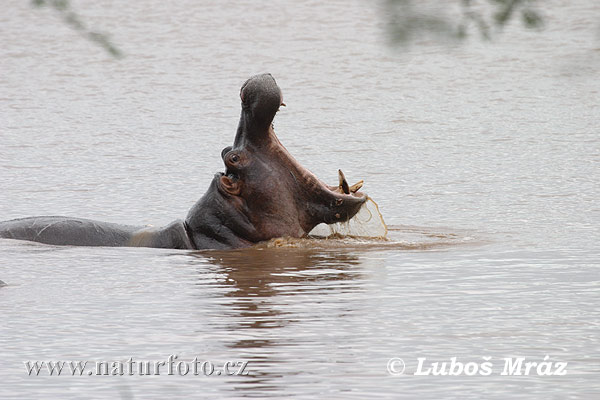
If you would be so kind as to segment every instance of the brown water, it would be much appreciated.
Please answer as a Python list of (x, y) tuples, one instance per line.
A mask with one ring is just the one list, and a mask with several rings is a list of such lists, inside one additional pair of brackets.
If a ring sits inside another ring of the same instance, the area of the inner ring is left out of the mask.
[[(109, 32), (128, 57), (115, 61), (63, 25), (47, 10), (32, 10), (26, 2), (11, 2), (0, 17), (0, 220), (33, 215), (67, 215), (133, 224), (163, 224), (184, 216), (222, 166), (219, 151), (233, 141), (239, 110), (239, 86), (252, 74), (271, 71), (281, 86), (287, 106), (276, 117), (275, 130), (292, 155), (331, 185), (341, 167), (350, 181), (365, 180), (364, 190), (376, 200), (389, 228), (387, 240), (350, 237), (271, 241), (251, 250), (190, 252), (169, 250), (55, 247), (7, 240), (0, 241), (0, 338), (0, 398), (151, 398), (181, 396), (312, 398), (596, 398), (600, 395), (599, 278), (600, 44), (597, 34), (600, 10), (595, 1), (549, 1), (546, 32), (534, 33), (512, 26), (494, 43), (469, 42), (453, 49), (425, 41), (396, 52), (384, 41), (382, 8), (369, 2), (271, 2), (267, 7), (251, 2), (222, 3), (141, 1), (119, 3), (104, 1), (72, 3), (89, 25)], [(181, 360), (249, 360), (247, 376), (27, 376), (24, 360), (166, 360), (171, 353)], [(480, 362), (490, 356), (494, 372), (488, 376), (415, 376), (421, 357), (434, 361)], [(569, 362), (565, 376), (501, 376), (503, 358), (522, 357), (539, 362), (547, 355), (552, 362)], [(388, 360), (402, 357), (407, 368), (401, 377), (388, 373)]]

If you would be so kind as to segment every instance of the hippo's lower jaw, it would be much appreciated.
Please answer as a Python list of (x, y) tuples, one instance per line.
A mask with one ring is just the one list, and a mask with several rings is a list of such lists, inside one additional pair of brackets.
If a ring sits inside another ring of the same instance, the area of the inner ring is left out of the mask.
[(251, 77), (241, 88), (242, 111), (233, 146), (226, 147), (221, 154), (227, 171), (215, 175), (206, 193), (190, 210), (185, 221), (178, 220), (162, 228), (131, 226), (65, 217), (34, 217), (0, 222), (0, 237), (34, 241), (57, 245), (103, 246), (136, 246), (183, 249), (221, 249), (247, 247), (259, 242), (281, 236), (302, 237), (320, 223), (331, 223), (345, 221), (355, 215), (368, 197), (359, 191), (362, 181), (350, 186), (340, 170), (338, 186), (328, 186), (296, 161), (279, 141), (272, 127), (272, 121), (282, 102), (282, 93), (270, 73)]

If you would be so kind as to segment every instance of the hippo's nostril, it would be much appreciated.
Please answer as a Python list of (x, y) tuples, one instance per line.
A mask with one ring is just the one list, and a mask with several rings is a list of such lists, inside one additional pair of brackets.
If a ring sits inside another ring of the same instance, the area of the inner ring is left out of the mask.
[(343, 204), (343, 199), (336, 199), (336, 205), (339, 206)]

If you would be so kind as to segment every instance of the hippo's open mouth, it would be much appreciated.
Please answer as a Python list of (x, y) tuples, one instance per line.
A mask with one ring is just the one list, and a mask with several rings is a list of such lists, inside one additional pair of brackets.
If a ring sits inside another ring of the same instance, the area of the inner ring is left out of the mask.
[(222, 150), (222, 156), (226, 169), (218, 178), (218, 189), (236, 208), (253, 228), (252, 241), (266, 240), (279, 236), (288, 236), (299, 237), (305, 235), (321, 222), (330, 223), (345, 221), (355, 215), (368, 197), (360, 191), (364, 181), (349, 185), (343, 173), (338, 170), (338, 186), (327, 185), (294, 159), (277, 137), (273, 128), (272, 122), (283, 101), (282, 93), (270, 73), (251, 77), (241, 88), (242, 111), (237, 131), (233, 145)]

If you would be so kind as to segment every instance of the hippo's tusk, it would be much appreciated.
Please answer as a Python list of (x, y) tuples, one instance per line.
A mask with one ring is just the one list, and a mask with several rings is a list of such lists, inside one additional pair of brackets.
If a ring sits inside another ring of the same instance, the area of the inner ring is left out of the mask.
[(350, 194), (350, 190), (348, 184), (342, 171), (339, 168), (338, 172), (339, 178), (339, 187), (343, 193), (348, 194)]
[(353, 185), (349, 187), (349, 191), (352, 193), (356, 193), (358, 190), (362, 188), (364, 182), (365, 181), (361, 180), (360, 181)]

